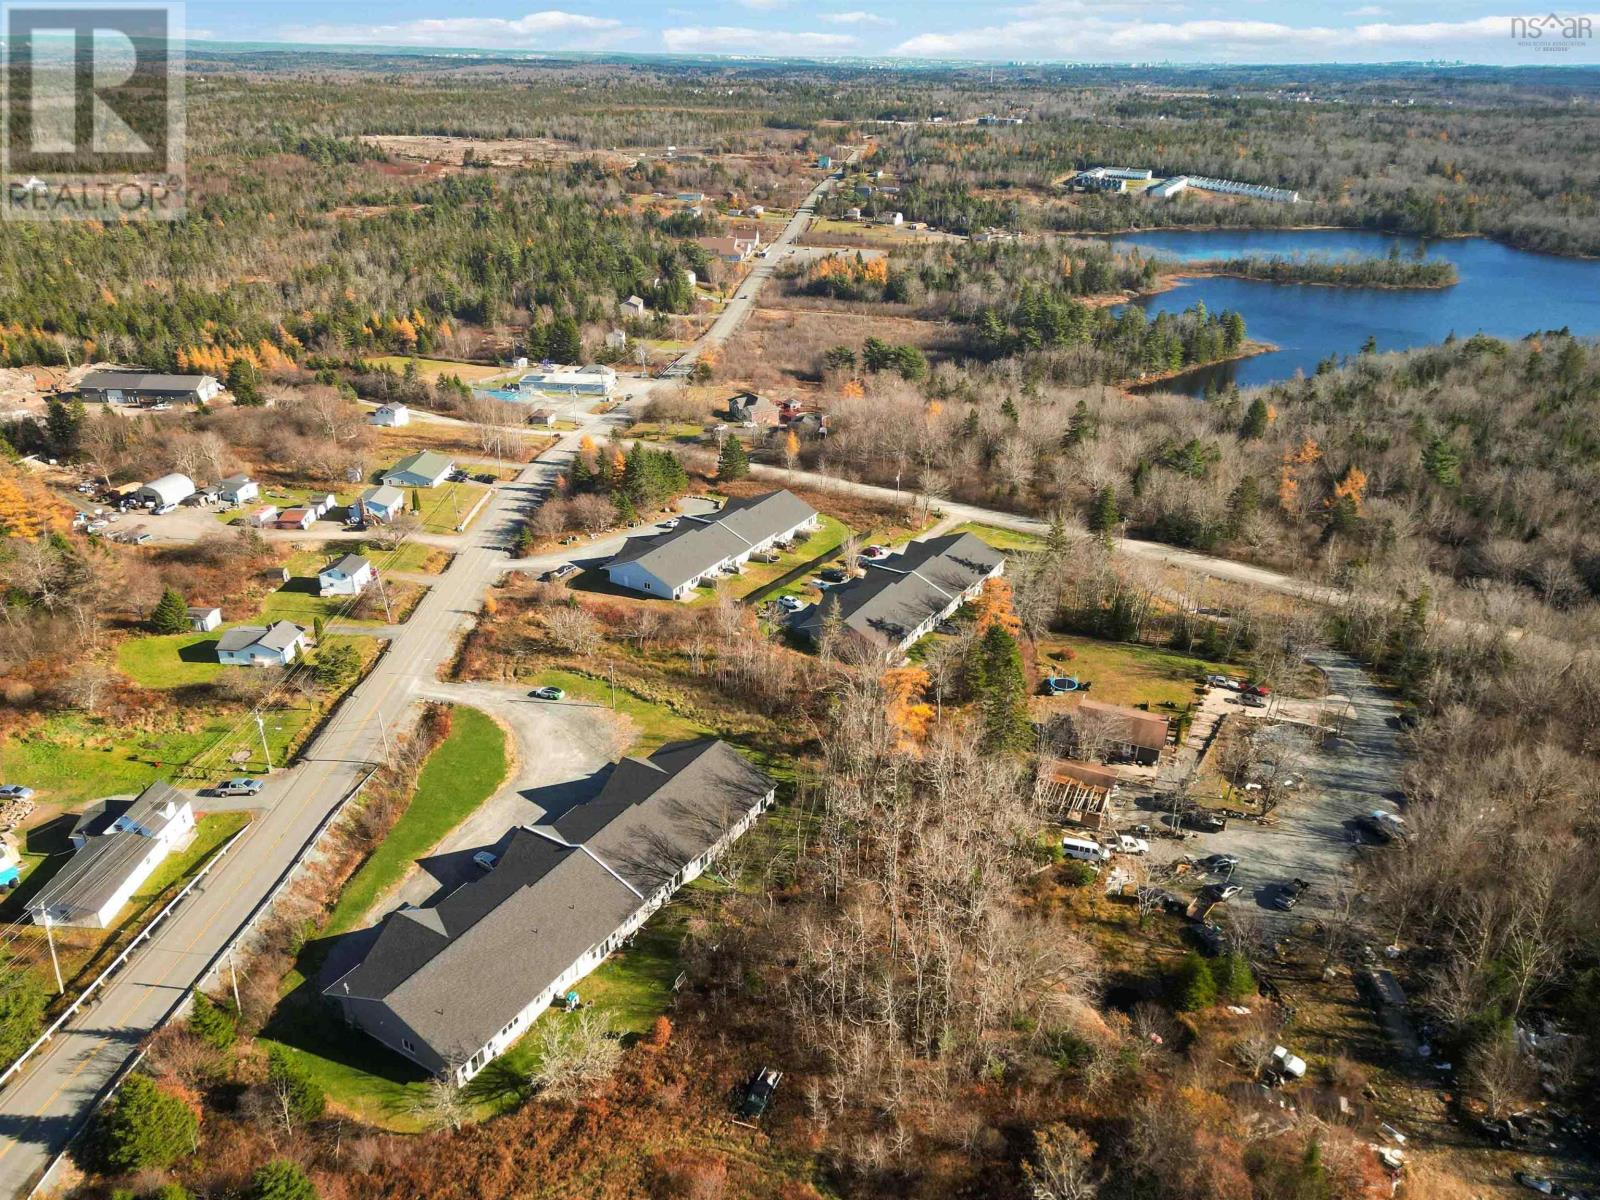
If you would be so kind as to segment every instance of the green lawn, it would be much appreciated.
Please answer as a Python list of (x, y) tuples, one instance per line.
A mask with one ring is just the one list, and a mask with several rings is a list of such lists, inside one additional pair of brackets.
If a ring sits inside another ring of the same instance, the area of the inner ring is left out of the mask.
[(1044, 549), (1045, 539), (1033, 534), (975, 522), (967, 522), (952, 528), (951, 533), (971, 533), (995, 549), (1006, 551), (1032, 551)]
[(450, 553), (440, 548), (409, 540), (393, 550), (384, 550), (363, 541), (330, 541), (319, 547), (294, 553), (284, 564), (294, 576), (316, 576), (324, 567), (348, 554), (364, 555), (381, 571), (397, 571), (434, 574), (441, 572), (450, 560)]
[(263, 600), (255, 622), (268, 625), (284, 619), (309, 629), (318, 618), (356, 626), (384, 626), (382, 619), (356, 619), (340, 613), (351, 605), (354, 598), (344, 595), (320, 596), (318, 577), (314, 575), (295, 576)]
[(448, 360), (397, 355), (385, 355), (367, 360), (375, 365), (385, 366), (403, 373), (408, 363), (415, 363), (417, 372), (421, 377), (431, 380), (443, 375), (453, 375), (470, 384), (482, 384), (489, 380), (512, 376), (517, 373), (497, 365), (452, 362)]
[(223, 668), (216, 658), (216, 645), (221, 629), (209, 632), (128, 637), (117, 648), (118, 668), (135, 683), (148, 688), (170, 688), (208, 684), (215, 680)]
[[(780, 555), (778, 562), (770, 564), (752, 561), (747, 563), (739, 576), (731, 578), (734, 594), (751, 602), (765, 600), (804, 584), (810, 572), (781, 589), (773, 587), (774, 583), (803, 565), (819, 559), (831, 557), (853, 531), (842, 522), (825, 514), (820, 516), (821, 528), (791, 550)], [(704, 588), (691, 604), (711, 603), (714, 599), (714, 589)]]
[[(1249, 672), (1237, 664), (1215, 663), (1160, 648), (1065, 635), (1050, 635), (1039, 640), (1039, 671), (1075, 676), (1092, 681), (1091, 699), (1120, 704), (1148, 703), (1153, 709), (1168, 703), (1179, 708), (1195, 701), (1197, 680), (1209, 673), (1243, 675)], [(1066, 702), (1060, 698), (1051, 701), (1052, 705)]]
[(673, 423), (641, 422), (628, 427), (627, 436), (632, 439), (659, 442), (672, 442), (682, 444), (692, 444), (702, 442), (706, 430), (700, 424), (684, 422)]
[(506, 737), (501, 727), (478, 709), (453, 705), (451, 733), (430, 755), (421, 772), (412, 800), (386, 837), (346, 885), (322, 932), (330, 936), (354, 929), (381, 896), (400, 881), (413, 864), (496, 791), (508, 772)]
[(651, 701), (630, 692), (620, 682), (615, 688), (613, 705), (613, 690), (607, 680), (558, 669), (549, 669), (537, 673), (532, 686), (558, 686), (566, 691), (568, 700), (586, 701), (602, 707), (611, 707), (633, 719), (638, 738), (628, 750), (628, 754), (647, 754), (666, 742), (704, 736), (712, 731), (662, 704)]
[[(407, 489), (414, 495), (420, 497), (422, 530), (435, 533), (452, 533), (488, 489), (485, 485), (470, 483), (448, 483), (432, 489)], [(408, 498), (408, 507), (412, 501)]]

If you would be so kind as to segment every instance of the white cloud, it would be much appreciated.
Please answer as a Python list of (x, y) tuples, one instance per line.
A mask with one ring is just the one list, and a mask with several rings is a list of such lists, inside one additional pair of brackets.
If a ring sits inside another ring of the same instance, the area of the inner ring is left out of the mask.
[(285, 28), (280, 35), (286, 40), (295, 42), (547, 50), (604, 48), (637, 36), (638, 32), (617, 20), (546, 9), (513, 19), (469, 17), (431, 18), (386, 25), (338, 25), (328, 24)]
[(790, 32), (729, 26), (668, 28), (662, 31), (663, 42), (668, 51), (675, 53), (704, 53), (757, 54), (775, 56), (797, 53), (843, 53), (853, 48), (858, 40), (851, 35), (810, 32)]
[(736, 0), (740, 5), (748, 9), (764, 11), (776, 10), (786, 6), (788, 0)]
[(877, 27), (893, 26), (895, 22), (881, 15), (865, 11), (851, 11), (831, 14), (821, 14), (820, 19), (827, 23), (863, 27), (870, 26)]
[(1425, 57), (1456, 57), (1484, 59), (1519, 59), (1509, 16), (1490, 16), (1456, 22), (1370, 23), (1348, 27), (1300, 26), (1261, 20), (1118, 21), (1057, 11), (998, 24), (947, 33), (928, 33), (912, 37), (895, 48), (892, 53), (919, 57), (1058, 59), (1072, 61), (1137, 61), (1172, 58), (1194, 61), (1326, 61), (1331, 59), (1378, 61)]
[(1388, 15), (1388, 10), (1378, 5), (1367, 5), (1348, 11), (1346, 15), (1352, 17), (1378, 17)]

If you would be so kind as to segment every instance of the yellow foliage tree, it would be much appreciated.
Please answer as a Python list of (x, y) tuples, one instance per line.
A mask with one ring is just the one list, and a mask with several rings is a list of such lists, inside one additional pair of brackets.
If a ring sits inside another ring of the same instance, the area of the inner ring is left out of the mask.
[(909, 666), (889, 669), (882, 678), (887, 700), (886, 711), (891, 724), (899, 734), (899, 743), (902, 749), (909, 749), (921, 742), (926, 735), (934, 715), (934, 708), (921, 698), (930, 681), (927, 671), (919, 667)]
[(1014, 637), (1021, 632), (1022, 625), (1014, 610), (1014, 599), (1012, 585), (1004, 578), (993, 578), (984, 582), (980, 594), (975, 603), (976, 627), (980, 634), (996, 624)]
[(1341, 499), (1350, 498), (1359, 512), (1364, 500), (1364, 491), (1369, 479), (1359, 467), (1351, 466), (1342, 480), (1335, 486), (1333, 495), (1328, 503), (1330, 507), (1336, 505)]
[(864, 395), (864, 390), (859, 380), (853, 379), (845, 382), (841, 389), (841, 397), (848, 399), (861, 399)]

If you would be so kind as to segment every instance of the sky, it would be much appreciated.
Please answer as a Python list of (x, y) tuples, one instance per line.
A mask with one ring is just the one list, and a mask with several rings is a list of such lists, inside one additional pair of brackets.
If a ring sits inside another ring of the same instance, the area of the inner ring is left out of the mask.
[(961, 59), (996, 61), (1251, 63), (1411, 61), (1437, 59), (1508, 65), (1600, 65), (1600, 11), (1527, 7), (1507, 1), (1381, 0), (1163, 0), (1159, 2), (1060, 0), (983, 4), (965, 0), (707, 0), (701, 3), (640, 0), (550, 0), (550, 8), (528, 0), (478, 0), (469, 6), (445, 0), (282, 0), (187, 0), (190, 37), (211, 40), (538, 51), (613, 51), (648, 54)]

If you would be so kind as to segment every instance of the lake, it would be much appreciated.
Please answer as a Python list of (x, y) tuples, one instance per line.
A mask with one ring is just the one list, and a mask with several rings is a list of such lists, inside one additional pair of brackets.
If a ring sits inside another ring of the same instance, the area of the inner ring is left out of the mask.
[(1212, 311), (1234, 308), (1244, 314), (1249, 338), (1276, 344), (1278, 351), (1192, 371), (1160, 387), (1199, 395), (1209, 383), (1255, 386), (1311, 373), (1325, 357), (1355, 355), (1369, 336), (1375, 336), (1379, 350), (1395, 350), (1442, 342), (1452, 331), (1459, 339), (1481, 332), (1508, 339), (1566, 327), (1579, 336), (1600, 334), (1600, 260), (1571, 259), (1518, 250), (1483, 238), (1431, 241), (1364, 231), (1325, 230), (1273, 231), (1154, 231), (1110, 237), (1113, 246), (1177, 260), (1214, 260), (1245, 256), (1282, 257), (1384, 257), (1396, 246), (1405, 257), (1443, 259), (1455, 264), (1460, 280), (1450, 288), (1419, 290), (1327, 287), (1212, 277), (1189, 280), (1168, 291), (1136, 301), (1151, 315), (1180, 311), (1201, 301)]

